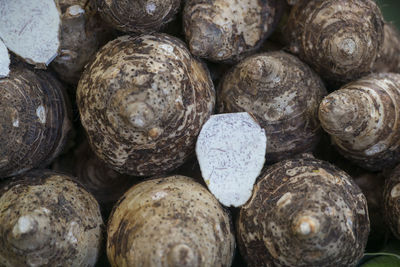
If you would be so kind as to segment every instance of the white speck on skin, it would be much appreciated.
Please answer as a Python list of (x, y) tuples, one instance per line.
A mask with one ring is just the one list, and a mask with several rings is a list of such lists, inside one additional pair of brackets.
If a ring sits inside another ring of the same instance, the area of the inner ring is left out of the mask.
[(171, 54), (172, 54), (174, 49), (171, 45), (167, 44), (163, 44), (159, 45), (160, 48)]
[(400, 184), (396, 184), (392, 189), (390, 194), (392, 198), (396, 198), (400, 196)]
[(29, 216), (23, 216), (19, 218), (16, 225), (14, 226), (13, 231), (13, 235), (18, 236), (16, 235), (27, 233), (33, 229), (33, 221), (31, 217)]
[(150, 15), (151, 15), (155, 12), (156, 8), (156, 5), (152, 2), (151, 2), (147, 4), (146, 7), (146, 12)]
[(153, 200), (158, 200), (163, 198), (168, 195), (167, 194), (167, 193), (163, 191), (158, 191), (160, 192), (156, 192), (152, 197)]
[(311, 228), (308, 222), (302, 222), (300, 225), (300, 230), (301, 234), (306, 235), (310, 234), (311, 230)]
[(378, 143), (376, 144), (365, 151), (365, 153), (367, 156), (371, 156), (375, 154), (379, 153), (385, 149), (386, 149), (386, 145), (383, 143)]
[(69, 7), (67, 11), (70, 14), (68, 15), (74, 16), (78, 16), (85, 13), (85, 10), (79, 5), (74, 5), (70, 7)]
[(70, 225), (68, 233), (66, 239), (71, 243), (77, 243), (77, 241), (78, 241), (73, 232), (75, 231), (73, 230), (77, 228), (77, 224), (76, 222), (72, 222)]
[(36, 114), (39, 119), (39, 120), (43, 125), (46, 121), (46, 116), (45, 109), (41, 104), (36, 110)]

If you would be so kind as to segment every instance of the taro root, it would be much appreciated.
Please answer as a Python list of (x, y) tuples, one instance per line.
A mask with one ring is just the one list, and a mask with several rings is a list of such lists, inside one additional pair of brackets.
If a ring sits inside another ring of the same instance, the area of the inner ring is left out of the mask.
[(254, 183), (264, 166), (267, 141), (265, 132), (255, 120), (247, 113), (230, 113), (224, 114), (212, 115), (202, 128), (196, 143), (196, 152), (203, 178), (212, 194), (224, 205), (237, 207), (243, 205), (250, 198)]
[(244, 60), (229, 71), (220, 84), (218, 92), (218, 108), (220, 112), (234, 112), (245, 111), (251, 113), (265, 130), (268, 140), (266, 162), (275, 162), (299, 153), (312, 150), (320, 138), (320, 126), (317, 116), (318, 106), (326, 91), (321, 80), (309, 67), (294, 56), (283, 52), (271, 52), (252, 56)]
[(110, 217), (108, 226), (107, 253), (111, 266), (185, 266), (189, 267), (204, 266), (231, 266), (235, 249), (235, 241), (230, 216), (220, 205), (216, 199), (202, 186), (190, 178), (183, 176), (171, 176), (143, 182), (131, 188), (120, 200), (116, 205)]
[(71, 177), (47, 170), (37, 170), (4, 183), (0, 189), (0, 266), (94, 266), (97, 260), (101, 244), (103, 224), (98, 204), (94, 197), (73, 181)]
[(8, 51), (1, 39), (0, 40), (0, 78), (4, 78), (4, 77), (8, 76), (9, 72), (10, 59)]
[(26, 0), (2, 0), (0, 4), (0, 37), (8, 48), (27, 62), (34, 65), (38, 68), (45, 68), (57, 55), (60, 44), (59, 38), (59, 34), (61, 23), (59, 11), (54, 0), (42, 0), (38, 1)]
[(400, 125), (399, 121), (400, 111), (400, 74), (388, 73), (383, 73), (379, 74), (373, 74), (343, 86), (340, 90), (335, 91), (324, 98), (319, 107), (319, 119), (324, 130), (331, 135), (332, 140), (340, 153), (345, 157), (364, 168), (373, 171), (381, 170), (386, 167), (390, 168), (400, 161)]
[(379, 247), (385, 240), (389, 231), (384, 219), (384, 212), (383, 197), (384, 185), (385, 181), (383, 175), (374, 173), (367, 173), (365, 172), (361, 174), (354, 177), (355, 183), (359, 186), (366, 198), (368, 207), (368, 212), (370, 221), (370, 225), (371, 231), (369, 235), (368, 247), (372, 246), (377, 248), (377, 250), (381, 249)]
[(375, 61), (373, 72), (393, 72), (400, 73), (400, 34), (394, 25), (389, 23), (385, 23), (384, 28), (384, 40), (382, 49), (380, 53), (380, 56), (376, 62)]
[(51, 65), (61, 79), (70, 84), (77, 84), (84, 67), (97, 51), (104, 44), (113, 37), (113, 32), (110, 27), (103, 22), (88, 0), (60, 0), (59, 4), (61, 11), (61, 17), (62, 25), (60, 33), (60, 52)]
[(384, 208), (385, 220), (389, 227), (391, 231), (397, 239), (400, 239), (400, 165), (398, 165), (387, 178), (385, 182), (383, 194), (383, 202)]
[(136, 176), (146, 176), (165, 173), (178, 167), (193, 153), (196, 139), (201, 127), (211, 114), (215, 103), (215, 91), (208, 71), (203, 64), (192, 56), (183, 43), (174, 37), (163, 34), (155, 34), (136, 37), (124, 36), (110, 42), (99, 51), (95, 59), (85, 70), (79, 83), (77, 93), (77, 102), (81, 116), (82, 123), (87, 132), (90, 144), (96, 155), (117, 171)]
[(183, 22), (186, 39), (190, 50), (193, 55), (208, 59), (214, 61), (237, 61), (259, 48), (263, 42), (273, 31), (277, 25), (283, 8), (282, 3), (278, 0), (259, 1), (257, 0), (216, 0), (212, 1), (196, 0), (187, 0), (183, 13)]
[(383, 42), (384, 33), (383, 28), (383, 17), (376, 3), (372, 0), (300, 0), (292, 9), (286, 26), (285, 35), (291, 52), (297, 55), (311, 66), (323, 78), (330, 80), (341, 82), (348, 82), (357, 79), (371, 71), (381, 49)]
[(135, 177), (131, 177), (127, 175), (123, 175), (111, 169), (100, 160), (96, 156), (91, 150), (88, 143), (84, 141), (75, 152), (76, 159), (75, 168), (75, 173), (79, 182), (83, 184), (88, 191), (96, 198), (99, 203), (106, 211), (111, 210), (112, 206), (132, 185), (136, 181)]
[(19, 174), (33, 168), (42, 167), (50, 163), (62, 150), (66, 142), (71, 125), (68, 115), (66, 100), (63, 94), (64, 90), (59, 82), (48, 73), (41, 71), (35, 72), (17, 65), (11, 72), (8, 78), (0, 79), (0, 178)]
[(362, 256), (366, 245), (369, 231), (369, 223), (366, 199), (359, 188), (347, 174), (330, 164), (309, 156), (280, 162), (267, 169), (258, 179), (251, 198), (241, 209), (238, 219), (237, 235), (239, 247), (249, 266), (355, 266)]
[(180, 0), (126, 0), (122, 1), (118, 0), (94, 0), (97, 6), (97, 8), (102, 18), (115, 28), (124, 32), (131, 32), (144, 33), (157, 31), (174, 18), (180, 7)]

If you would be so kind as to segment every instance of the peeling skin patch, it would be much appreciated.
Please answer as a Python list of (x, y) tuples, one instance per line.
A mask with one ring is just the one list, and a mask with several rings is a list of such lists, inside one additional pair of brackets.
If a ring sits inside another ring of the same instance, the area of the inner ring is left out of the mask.
[(41, 104), (36, 110), (36, 114), (39, 119), (40, 122), (44, 124), (46, 121), (46, 116), (45, 109)]
[(264, 130), (254, 120), (248, 113), (230, 113), (228, 114), (213, 115), (204, 125), (201, 131), (196, 144), (196, 152), (203, 178), (210, 190), (223, 205), (237, 207), (242, 205), (250, 198), (254, 183), (264, 164), (265, 158), (267, 139)]
[(12, 51), (23, 58), (29, 63), (41, 66), (49, 64), (56, 56), (60, 44), (58, 36), (60, 28), (60, 15), (54, 0), (43, 0), (39, 1), (23, 0), (12, 0), (14, 1), (0, 0), (0, 35), (7, 47)]
[(4, 78), (4, 77), (8, 76), (10, 69), (9, 71), (10, 60), (7, 48), (6, 47), (0, 38), (0, 78)]

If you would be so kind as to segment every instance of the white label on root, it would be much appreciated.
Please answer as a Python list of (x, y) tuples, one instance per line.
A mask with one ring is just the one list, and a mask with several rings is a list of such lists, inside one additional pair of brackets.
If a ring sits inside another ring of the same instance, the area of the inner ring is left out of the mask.
[(6, 47), (2, 41), (0, 39), (0, 78), (4, 78), (4, 77), (8, 76), (9, 72), (10, 59), (9, 56), (8, 51)]
[(226, 206), (233, 206), (237, 207), (245, 204), (251, 195), (254, 183), (264, 164), (265, 158), (267, 139), (264, 131), (254, 119), (247, 113), (231, 113), (225, 114), (213, 115), (204, 125), (201, 131), (196, 144), (196, 152), (203, 178), (206, 182), (209, 189), (220, 202)]
[(5, 44), (9, 49), (23, 58), (29, 63), (34, 64), (48, 64), (56, 57), (60, 42), (59, 44), (60, 15), (54, 0), (11, 0), (0, 0), (0, 36), (3, 40)]

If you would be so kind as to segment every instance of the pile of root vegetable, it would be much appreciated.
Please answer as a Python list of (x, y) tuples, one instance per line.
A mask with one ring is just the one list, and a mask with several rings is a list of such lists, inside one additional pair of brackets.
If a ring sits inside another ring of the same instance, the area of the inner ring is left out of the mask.
[[(383, 256), (370, 258), (400, 237), (400, 73), (400, 34), (394, 26), (384, 20), (377, 4), (372, 0), (82, 0), (0, 0), (0, 266), (355, 266), (369, 263)], [(398, 257), (385, 251), (383, 255), (399, 263)]]

